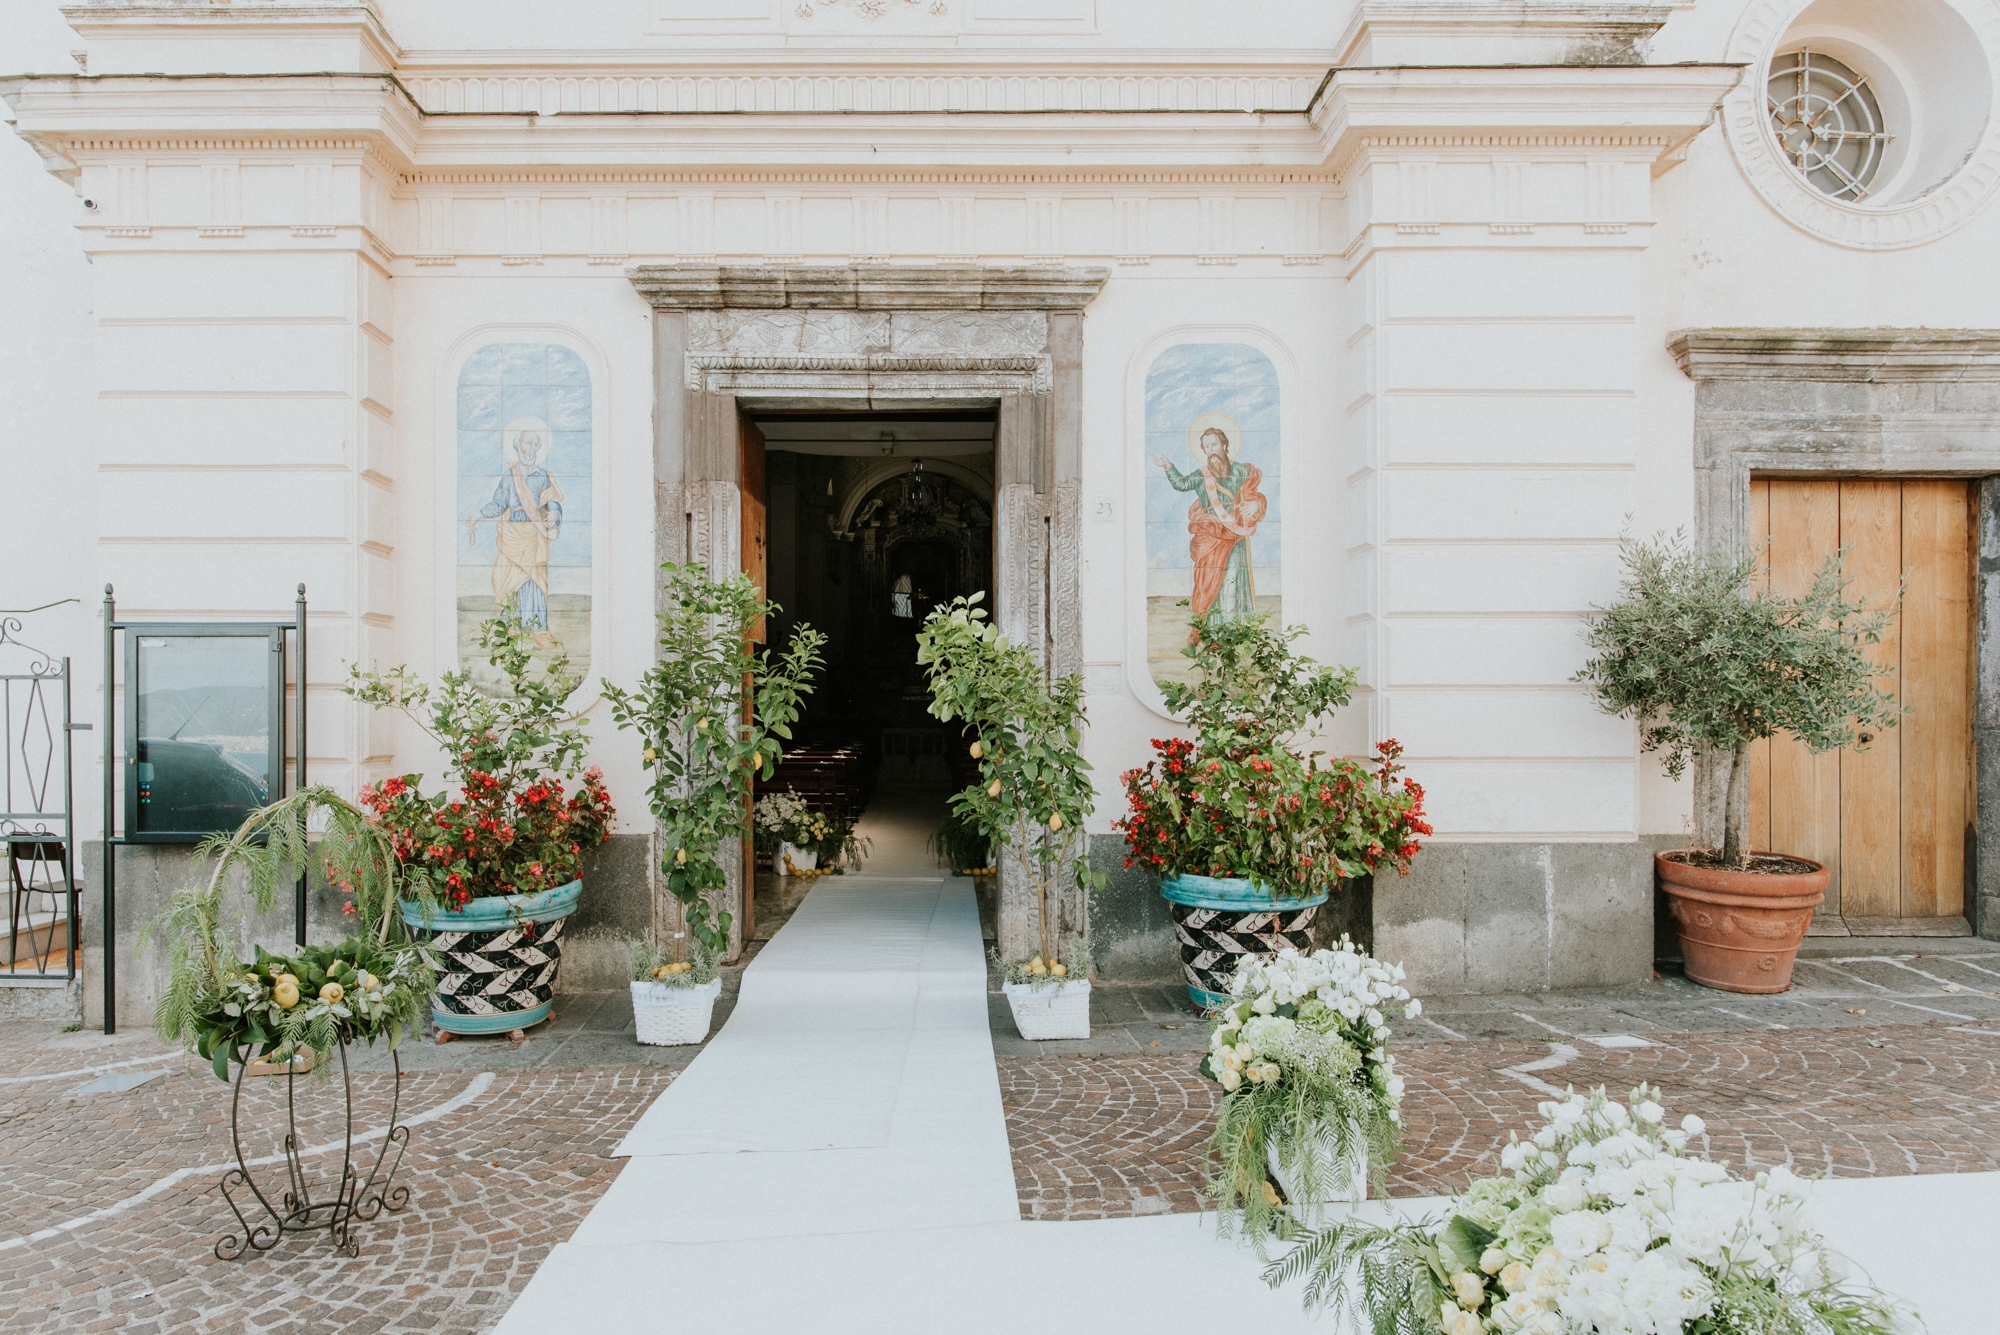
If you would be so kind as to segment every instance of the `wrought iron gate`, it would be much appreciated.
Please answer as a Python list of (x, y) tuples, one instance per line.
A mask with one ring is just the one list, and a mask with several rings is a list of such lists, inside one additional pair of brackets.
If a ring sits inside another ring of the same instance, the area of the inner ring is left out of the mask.
[(79, 902), (71, 766), (71, 664), (19, 639), (23, 626), (18, 616), (0, 615), (0, 723), (4, 723), (4, 774), (0, 776), (0, 840), (4, 840), (7, 922), (4, 956), (0, 956), (0, 984), (29, 986), (63, 984), (75, 978), (79, 962)]

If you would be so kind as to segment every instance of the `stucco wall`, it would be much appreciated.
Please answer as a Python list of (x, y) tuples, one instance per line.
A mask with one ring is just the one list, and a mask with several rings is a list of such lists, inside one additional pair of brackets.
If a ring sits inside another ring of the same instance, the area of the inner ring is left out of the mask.
[[(594, 5), (553, 25), (546, 6), (386, 3), (310, 38), (207, 10), (166, 31), (90, 17), (80, 38), (44, 3), (9, 0), (20, 65), (54, 73), (87, 44), (92, 70), (352, 71), (258, 84), (223, 134), (201, 81), (41, 83), (10, 92), (18, 118), (77, 188), (43, 172), (18, 137), (0, 153), (4, 278), (29, 331), (0, 372), (9, 436), (32, 451), (35, 499), (0, 530), (12, 575), (4, 604), (82, 597), (54, 632), (78, 658), (89, 704), (96, 590), (113, 581), (133, 618), (281, 613), (302, 579), (313, 604), (313, 774), (340, 786), (438, 764), (415, 731), (353, 709), (334, 688), (348, 662), (452, 666), (454, 375), (481, 342), (528, 338), (570, 345), (592, 367), (597, 489), (593, 674), (631, 683), (650, 658), (658, 495), (657, 350), (650, 310), (623, 272), (636, 264), (1104, 265), (1112, 274), (1081, 322), (1082, 653), (1101, 802), (1090, 827), (1104, 857), (1121, 773), (1171, 730), (1145, 665), (1145, 374), (1160, 351), (1182, 342), (1249, 343), (1277, 367), (1282, 408), (1284, 617), (1308, 627), (1307, 650), (1360, 668), (1364, 689), (1318, 744), (1348, 754), (1393, 734), (1428, 792), (1438, 836), (1409, 877), (1374, 887), (1375, 940), (1431, 990), (1584, 985), (1642, 978), (1651, 960), (1646, 860), (1654, 837), (1681, 834), (1692, 800), (1568, 679), (1583, 658), (1578, 618), (1615, 589), (1617, 538), (1692, 523), (1694, 390), (1664, 348), (1679, 327), (1986, 326), (2000, 248), (1983, 204), (1922, 245), (1871, 247), (1833, 240), (1776, 209), (1712, 112), (1733, 84), (1741, 29), (1785, 13), (1762, 0), (1676, 8), (1657, 35), (1594, 56), (1656, 63), (1546, 68), (1581, 51), (1569, 29), (1349, 30), (1350, 6), (1062, 3), (868, 19), (839, 6), (723, 21), (691, 3)], [(579, 700), (621, 816), (599, 943), (645, 922), (641, 772), (588, 685)], [(1123, 880), (1104, 905), (1099, 964), (1110, 976), (1173, 970), (1164, 912)], [(1343, 53), (1354, 66), (1483, 62), (1471, 73), (1357, 67), (1320, 86)], [(571, 981), (612, 975), (578, 949)], [(368, 73), (395, 65), (408, 98)]]

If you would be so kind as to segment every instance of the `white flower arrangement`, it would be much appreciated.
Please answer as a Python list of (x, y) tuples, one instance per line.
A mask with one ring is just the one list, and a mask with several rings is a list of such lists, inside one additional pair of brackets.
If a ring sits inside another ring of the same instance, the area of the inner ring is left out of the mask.
[(1245, 956), (1230, 981), (1231, 1002), (1211, 1013), (1210, 1046), (1198, 1069), (1225, 1091), (1213, 1143), (1218, 1168), (1207, 1189), (1225, 1215), (1240, 1211), (1253, 1238), (1266, 1234), (1276, 1203), (1265, 1182), (1265, 1167), (1273, 1152), (1292, 1184), (1310, 1199), (1327, 1182), (1379, 1173), (1395, 1150), (1404, 1084), (1385, 1045), (1391, 1016), (1417, 1016), (1422, 1008), (1403, 985), (1403, 969), (1375, 960), (1343, 937), (1337, 948), (1302, 954), (1289, 948), (1272, 957)]
[(802, 799), (792, 792), (775, 792), (758, 799), (753, 810), (756, 826), (775, 842), (789, 843), (800, 848), (814, 848), (835, 834), (835, 826), (830, 817), (814, 810)]
[(1526, 1142), (1514, 1136), (1502, 1154), (1503, 1173), (1474, 1182), (1451, 1203), (1445, 1222), (1388, 1229), (1349, 1221), (1315, 1230), (1281, 1222), (1280, 1234), (1298, 1245), (1265, 1273), (1273, 1286), (1305, 1275), (1307, 1307), (1344, 1307), (1358, 1296), (1377, 1330), (1460, 1335), (1892, 1335), (1917, 1329), (1915, 1315), (1878, 1291), (1846, 1287), (1847, 1266), (1807, 1223), (1802, 1180), (1781, 1166), (1734, 1183), (1724, 1165), (1686, 1154), (1688, 1142), (1706, 1130), (1699, 1116), (1669, 1128), (1657, 1092), (1641, 1084), (1626, 1107), (1597, 1090), (1540, 1103), (1543, 1124)]

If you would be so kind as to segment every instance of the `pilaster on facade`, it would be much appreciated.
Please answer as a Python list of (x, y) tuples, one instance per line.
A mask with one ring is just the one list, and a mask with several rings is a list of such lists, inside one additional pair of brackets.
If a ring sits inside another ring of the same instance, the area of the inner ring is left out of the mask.
[(1639, 828), (1637, 746), (1629, 725), (1607, 717), (1571, 682), (1580, 617), (1615, 586), (1618, 537), (1636, 503), (1639, 259), (1650, 225), (1653, 163), (1709, 120), (1735, 70), (1335, 71), (1319, 119), (1348, 212), (1344, 253), (1345, 407), (1350, 652), (1362, 667), (1377, 735), (1396, 735), (1441, 794), (1437, 824), (1457, 839), (1629, 840)]

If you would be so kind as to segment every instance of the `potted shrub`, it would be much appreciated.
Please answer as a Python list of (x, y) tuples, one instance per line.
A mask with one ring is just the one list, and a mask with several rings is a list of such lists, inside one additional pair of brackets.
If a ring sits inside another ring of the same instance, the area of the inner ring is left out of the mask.
[(824, 634), (800, 622), (782, 654), (757, 653), (749, 636), (752, 626), (780, 609), (762, 598), (748, 574), (715, 581), (700, 564), (664, 564), (666, 610), (659, 615), (659, 656), (633, 692), (606, 683), (603, 688), (618, 727), (639, 733), (666, 888), (678, 905), (680, 926), (671, 936), (663, 962), (695, 966), (704, 951), (717, 962), (728, 958), (733, 915), (717, 902), (728, 884), (723, 848), (738, 849), (746, 830), (746, 808), (756, 776), (771, 777), (821, 661)]
[(1896, 726), (1899, 709), (1893, 697), (1877, 689), (1864, 647), (1878, 642), (1889, 613), (1847, 599), (1839, 552), (1827, 560), (1802, 596), (1750, 588), (1758, 564), (1755, 555), (1732, 561), (1698, 556), (1678, 534), (1623, 546), (1625, 574), (1618, 600), (1591, 620), (1586, 641), (1595, 654), (1573, 678), (1593, 687), (1602, 709), (1638, 720), (1642, 748), (1661, 752), (1668, 775), (1679, 778), (1697, 749), (1708, 749), (1720, 764), (1726, 796), (1722, 848), (1671, 851), (1654, 857), (1659, 883), (1668, 896), (1688, 977), (1711, 987), (1745, 993), (1777, 993), (1789, 987), (1797, 950), (1830, 878), (1824, 865), (1801, 857), (1746, 850), (1749, 747), (1757, 740), (1788, 731), (1815, 752), (1860, 744), (1861, 732)]
[(679, 1045), (703, 1042), (711, 1025), (713, 1007), (722, 987), (717, 952), (697, 943), (684, 960), (677, 960), (653, 941), (643, 939), (630, 942), (632, 1004), (638, 1042), (651, 1045)]
[(475, 686), (470, 671), (447, 671), (436, 685), (418, 679), (404, 666), (385, 673), (352, 667), (345, 691), (358, 702), (399, 710), (438, 745), (458, 792), (423, 793), (420, 773), (363, 786), (359, 801), (389, 840), (406, 894), (401, 911), (408, 926), (428, 933), (440, 970), (431, 1013), (440, 1044), (454, 1035), (508, 1034), (519, 1042), (529, 1027), (549, 1017), (561, 955), (563, 923), (581, 900), (583, 855), (608, 839), (613, 809), (597, 769), (582, 769), (585, 727), (568, 713), (567, 701), (580, 683), (559, 646), (538, 671), (533, 634), (519, 620), (504, 614), (483, 624), (479, 642), (506, 685), (504, 694), (488, 695)]
[(950, 811), (927, 842), (933, 854), (956, 874), (970, 876), (983, 876), (992, 874), (994, 862), (994, 844), (976, 823), (957, 811)]
[(1203, 1008), (1227, 1004), (1229, 981), (1241, 957), (1309, 947), (1311, 919), (1343, 881), (1392, 866), (1402, 875), (1430, 827), (1424, 820), (1422, 787), (1401, 774), (1395, 740), (1381, 742), (1370, 765), (1297, 749), (1296, 738), (1350, 699), (1356, 673), (1319, 664), (1291, 647), (1304, 629), (1275, 630), (1264, 616), (1222, 616), (1210, 612), (1195, 618), (1193, 639), (1185, 651), (1195, 664), (1197, 682), (1164, 685), (1165, 702), (1197, 736), (1154, 740), (1155, 759), (1123, 775), (1129, 811), (1113, 825), (1127, 836), (1127, 865), (1155, 874), (1174, 918), (1189, 996)]
[(1051, 682), (1030, 649), (997, 633), (976, 593), (936, 607), (918, 632), (918, 663), (926, 668), (933, 698), (930, 713), (944, 721), (960, 720), (974, 737), (968, 751), (979, 766), (979, 780), (951, 798), (952, 811), (1000, 847), (1035, 893), (1040, 948), (1027, 959), (995, 957), (1018, 1030), (1026, 1040), (1089, 1037), (1089, 951), (1083, 932), (1083, 898), (1105, 881), (1085, 861), (1083, 824), (1094, 803), (1089, 767), (1079, 750), (1085, 717), (1080, 673)]
[(1265, 1187), (1267, 1171), (1283, 1191), (1283, 1202), (1301, 1219), (1328, 1202), (1366, 1200), (1370, 1175), (1381, 1178), (1397, 1144), (1403, 1084), (1385, 1047), (1391, 1015), (1417, 1016), (1422, 1008), (1402, 985), (1402, 969), (1375, 961), (1343, 938), (1337, 949), (1242, 957), (1231, 978), (1229, 1003), (1212, 1012), (1209, 1049), (1197, 1069), (1224, 1089), (1211, 1149), (1212, 1173), (1206, 1190), (1226, 1219), (1241, 1214), (1246, 1233), (1261, 1239), (1270, 1229), (1275, 1201)]

